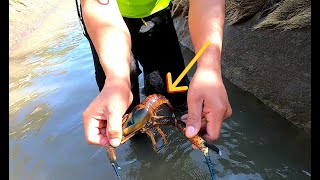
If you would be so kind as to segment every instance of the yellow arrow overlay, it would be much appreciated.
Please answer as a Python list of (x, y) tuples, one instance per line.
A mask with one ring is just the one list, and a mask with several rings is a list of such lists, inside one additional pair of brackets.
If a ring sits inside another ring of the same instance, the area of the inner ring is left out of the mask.
[(168, 93), (172, 93), (183, 92), (187, 90), (188, 88), (188, 86), (183, 86), (177, 87), (178, 84), (191, 68), (203, 53), (207, 48), (210, 44), (210, 41), (207, 41), (195, 56), (191, 61), (186, 67), (183, 71), (174, 82), (172, 85), (172, 77), (170, 72), (167, 73), (166, 77), (167, 85), (167, 89)]

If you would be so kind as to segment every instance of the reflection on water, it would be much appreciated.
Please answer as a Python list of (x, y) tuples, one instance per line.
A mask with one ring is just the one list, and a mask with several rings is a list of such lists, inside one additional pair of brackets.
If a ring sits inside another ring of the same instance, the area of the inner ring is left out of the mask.
[[(82, 35), (77, 20), (60, 28), (50, 40), (49, 45), (23, 56), (10, 59), (10, 100), (9, 139), (10, 179), (112, 179), (116, 178), (112, 168), (108, 162), (103, 148), (87, 145), (85, 141), (81, 116), (84, 110), (98, 93), (98, 89), (95, 83), (94, 70), (88, 41)], [(233, 109), (233, 115), (223, 126), (220, 139), (214, 143), (223, 151), (222, 158), (212, 152), (211, 157), (218, 179), (311, 179), (311, 172), (310, 139), (278, 115), (265, 106), (250, 94), (242, 91), (225, 80), (225, 83)], [(203, 156), (200, 151), (192, 149), (189, 143), (178, 130), (171, 127), (163, 127), (164, 131), (167, 137), (168, 144), (163, 144), (162, 139), (157, 136), (159, 151), (154, 153), (150, 139), (145, 135), (138, 135), (117, 149), (118, 160), (121, 167), (121, 175), (123, 179), (210, 179), (210, 175)], [(183, 49), (186, 61), (192, 60), (193, 53)], [(189, 75), (194, 73), (190, 71)]]

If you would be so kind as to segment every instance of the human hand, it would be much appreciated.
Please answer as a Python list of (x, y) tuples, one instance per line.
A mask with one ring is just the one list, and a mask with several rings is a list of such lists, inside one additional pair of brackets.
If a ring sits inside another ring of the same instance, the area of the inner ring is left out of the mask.
[(109, 2), (109, 0), (98, 0), (98, 2), (104, 5), (107, 5)]
[(188, 114), (184, 115), (181, 119), (187, 123), (186, 131), (185, 135), (189, 138), (193, 137), (198, 133), (202, 134), (207, 141), (211, 142), (219, 138), (222, 125), (223, 121), (227, 118), (231, 116), (232, 110), (230, 105), (225, 87), (222, 80), (221, 74), (216, 73), (210, 70), (197, 70), (193, 77), (189, 86), (188, 97)]
[(84, 128), (86, 140), (88, 144), (92, 144), (104, 146), (108, 146), (110, 143), (114, 148), (120, 145), (122, 134), (122, 117), (129, 106), (132, 102), (133, 98), (130, 87), (130, 83), (124, 81), (114, 80), (109, 80), (107, 79), (104, 87), (101, 91), (99, 95), (95, 98), (89, 106), (83, 113), (83, 118)]

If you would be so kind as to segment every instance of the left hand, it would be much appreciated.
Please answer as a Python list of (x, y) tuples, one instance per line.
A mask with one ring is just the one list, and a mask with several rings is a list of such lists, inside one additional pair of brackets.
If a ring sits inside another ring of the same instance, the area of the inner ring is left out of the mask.
[(231, 116), (232, 110), (230, 105), (225, 87), (223, 83), (221, 74), (210, 70), (197, 70), (193, 77), (189, 86), (188, 95), (188, 114), (185, 114), (181, 119), (185, 121), (187, 126), (185, 135), (189, 138), (193, 137), (200, 132), (204, 137), (207, 141), (212, 142), (219, 138), (222, 125), (223, 121), (227, 118)]

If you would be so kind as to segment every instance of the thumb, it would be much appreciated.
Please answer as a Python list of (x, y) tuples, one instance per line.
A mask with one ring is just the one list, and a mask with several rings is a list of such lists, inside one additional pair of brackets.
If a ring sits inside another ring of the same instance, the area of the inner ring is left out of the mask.
[(200, 101), (197, 99), (193, 97), (188, 96), (188, 115), (186, 125), (187, 126), (186, 129), (185, 136), (186, 134), (187, 138), (191, 138), (195, 136), (199, 131), (201, 126), (202, 105), (202, 101)]
[(110, 144), (114, 147), (116, 147), (120, 145), (122, 136), (122, 116), (119, 114), (109, 114), (109, 116), (107, 126), (107, 134), (109, 141)]
[(99, 0), (100, 3), (104, 5), (108, 4), (109, 2), (109, 0)]

